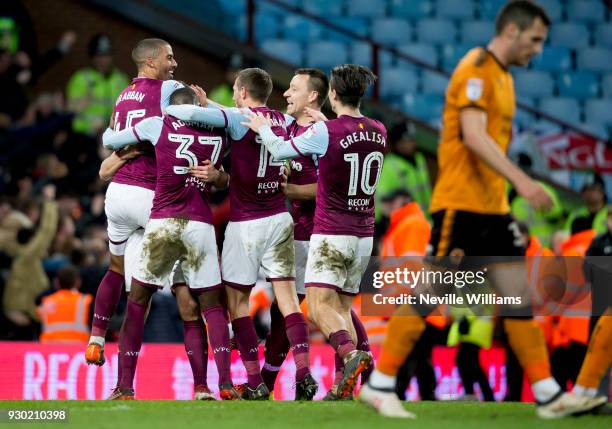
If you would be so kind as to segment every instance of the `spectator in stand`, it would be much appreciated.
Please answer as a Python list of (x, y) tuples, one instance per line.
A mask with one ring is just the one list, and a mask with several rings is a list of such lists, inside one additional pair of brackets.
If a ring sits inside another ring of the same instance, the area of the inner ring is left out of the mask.
[(78, 271), (73, 265), (68, 265), (59, 269), (54, 285), (57, 290), (41, 298), (42, 302), (38, 308), (38, 312), (41, 322), (41, 330), (40, 341), (45, 342), (79, 342), (86, 343), (90, 332), (89, 328), (91, 316), (93, 312), (93, 295), (80, 293), (81, 279)]
[(48, 185), (43, 188), (44, 202), (39, 226), (35, 228), (22, 228), (17, 235), (18, 245), (4, 293), (3, 305), (6, 316), (14, 326), (16, 336), (12, 339), (29, 340), (36, 338), (36, 297), (49, 287), (49, 280), (43, 269), (42, 260), (46, 255), (57, 229), (58, 215), (57, 203), (55, 201), (55, 185)]
[(73, 123), (73, 130), (77, 133), (93, 137), (98, 135), (101, 131), (105, 129), (112, 114), (117, 96), (129, 83), (127, 75), (115, 67), (113, 61), (113, 52), (110, 36), (103, 34), (98, 34), (89, 41), (89, 54), (91, 61), (91, 65), (77, 71), (71, 78), (67, 87), (68, 108), (76, 114)]

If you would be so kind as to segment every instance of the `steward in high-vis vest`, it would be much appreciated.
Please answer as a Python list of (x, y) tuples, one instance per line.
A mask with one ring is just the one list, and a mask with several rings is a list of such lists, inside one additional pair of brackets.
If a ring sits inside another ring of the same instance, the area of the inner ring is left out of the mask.
[(128, 76), (113, 65), (112, 49), (110, 38), (105, 35), (98, 35), (92, 38), (89, 44), (89, 53), (91, 60), (91, 66), (80, 69), (69, 80), (66, 92), (69, 109), (74, 112), (73, 129), (76, 133), (94, 136), (100, 131), (106, 129), (110, 117), (112, 116), (116, 98), (129, 83)]
[(601, 179), (597, 179), (592, 183), (584, 186), (581, 191), (581, 196), (584, 200), (585, 206), (578, 209), (569, 214), (565, 227), (567, 231), (572, 231), (572, 224), (578, 219), (584, 218), (588, 219), (590, 226), (598, 235), (607, 232), (606, 222), (608, 214), (608, 208), (606, 205), (606, 197), (604, 185)]
[(77, 269), (71, 266), (65, 266), (58, 271), (56, 285), (59, 290), (42, 298), (42, 302), (38, 309), (42, 327), (40, 338), (41, 342), (79, 342), (86, 343), (89, 338), (90, 330), (89, 330), (91, 310), (93, 299), (92, 295), (80, 293), (78, 290), (81, 284), (81, 280)]
[(414, 124), (408, 123), (400, 123), (389, 130), (388, 139), (391, 144), (392, 151), (386, 154), (376, 194), (376, 220), (379, 221), (381, 217), (380, 204), (381, 198), (389, 195), (398, 190), (409, 192), (425, 213), (427, 213), (431, 196), (432, 187), (426, 158), (422, 153), (416, 150), (416, 142), (415, 138), (416, 132)]

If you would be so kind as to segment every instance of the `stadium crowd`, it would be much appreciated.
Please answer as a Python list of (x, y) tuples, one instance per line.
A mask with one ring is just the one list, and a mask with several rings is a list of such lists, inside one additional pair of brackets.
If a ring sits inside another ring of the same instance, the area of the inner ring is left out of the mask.
[[(53, 50), (39, 55), (31, 42), (32, 30), (22, 12), (0, 10), (0, 88), (5, 97), (0, 105), (0, 287), (3, 311), (0, 315), (0, 339), (55, 341), (54, 335), (45, 335), (40, 328), (46, 319), (45, 304), (53, 294), (79, 291), (88, 326), (93, 316), (93, 299), (110, 263), (104, 206), (107, 182), (99, 176), (100, 164), (112, 153), (102, 147), (101, 138), (112, 116), (116, 98), (129, 83), (129, 74), (113, 66), (113, 42), (110, 36), (101, 34), (91, 39), (88, 51), (91, 61), (73, 75), (63, 88), (50, 88), (36, 94), (32, 89), (36, 79), (70, 52), (77, 36), (68, 30)], [(415, 125), (408, 121), (387, 125), (391, 152), (386, 155), (376, 195), (377, 204), (374, 254), (385, 256), (404, 256), (411, 251), (426, 254), (431, 231), (430, 205), (433, 181), (427, 157), (417, 149)], [(535, 210), (512, 189), (508, 190), (512, 215), (521, 222), (522, 244), (531, 253), (546, 252), (551, 255), (583, 255), (599, 234), (610, 234), (610, 213), (603, 182), (595, 177), (580, 193), (583, 204), (569, 211), (551, 186), (546, 187), (554, 204), (547, 211)], [(472, 367), (480, 347), (490, 347), (492, 340), (501, 337), (491, 324), (484, 326), (465, 314), (450, 314), (427, 322), (431, 335), (424, 335), (413, 362), (406, 362), (401, 374), (400, 396), (404, 393), (410, 376), (416, 372), (422, 398), (434, 399), (430, 354), (434, 344), (461, 345), (458, 361), (463, 379), (477, 381), (485, 399), (492, 400), (488, 384), (478, 367)], [(569, 374), (564, 369), (570, 361), (585, 358), (589, 326), (569, 325), (560, 317), (541, 321), (547, 329), (554, 376), (564, 388), (578, 376), (579, 365)], [(183, 342), (183, 329), (176, 303), (168, 288), (164, 293), (155, 293), (143, 340), (155, 342)], [(265, 285), (251, 297), (251, 315), (256, 321), (258, 335), (262, 340), (268, 335), (272, 300)], [(219, 245), (229, 218), (227, 191), (220, 190), (212, 198), (212, 215)], [(387, 318), (368, 317), (366, 325), (371, 344), (382, 343)], [(124, 298), (110, 324), (106, 339), (117, 340), (125, 305)], [(87, 342), (89, 334), (68, 339)], [(517, 401), (516, 388), (508, 396)], [(312, 335), (316, 335), (315, 325), (310, 325)], [(466, 397), (475, 392), (466, 390)]]

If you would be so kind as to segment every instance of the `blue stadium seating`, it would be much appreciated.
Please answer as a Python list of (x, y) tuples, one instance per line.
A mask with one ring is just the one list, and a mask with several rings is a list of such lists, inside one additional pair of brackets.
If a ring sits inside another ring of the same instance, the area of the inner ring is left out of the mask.
[(568, 17), (575, 21), (579, 21), (591, 23), (597, 22), (601, 22), (605, 20), (605, 8), (603, 0), (570, 0), (568, 3)]
[(557, 86), (560, 96), (565, 97), (573, 97), (577, 99), (596, 98), (599, 92), (597, 76), (594, 73), (586, 71), (570, 71), (572, 72), (561, 73), (557, 78)]
[(589, 133), (594, 136), (602, 140), (608, 140), (609, 134), (607, 130), (607, 127), (602, 124), (598, 123), (588, 122), (584, 122), (577, 125), (579, 129)]
[[(259, 0), (255, 2), (256, 6), (256, 11), (257, 13), (277, 15), (282, 16), (288, 14), (288, 10), (282, 7), (267, 1)], [(279, 0), (279, 2), (283, 3), (290, 6), (297, 7), (302, 7), (302, 0)]]
[(416, 34), (418, 41), (423, 42), (435, 43), (442, 44), (455, 42), (457, 29), (455, 25), (451, 20), (439, 19), (424, 19), (418, 21)]
[(357, 16), (369, 18), (374, 18), (381, 17), (385, 16), (386, 10), (386, 0), (351, 0), (347, 2), (347, 11), (349, 16)]
[(546, 46), (543, 51), (542, 54), (534, 58), (532, 62), (532, 67), (539, 70), (550, 71), (555, 72), (568, 70), (572, 68), (572, 59), (570, 50), (567, 48), (559, 46)]
[(447, 44), (442, 47), (442, 68), (447, 71), (452, 71), (458, 62), (473, 46), (469, 45), (461, 44)]
[[(423, 62), (434, 66), (438, 65), (439, 60), (437, 51), (433, 45), (421, 43), (414, 43), (412, 44), (407, 44), (398, 46), (398, 50), (401, 52), (419, 59)], [(402, 59), (398, 59), (398, 66), (402, 68), (415, 68), (414, 63)]]
[(436, 0), (435, 7), (435, 15), (442, 18), (461, 19), (472, 19), (474, 16), (474, 3), (470, 0), (457, 1), (455, 0)]
[(612, 74), (607, 74), (602, 77), (602, 84), (601, 82), (603, 97), (612, 99)]
[(535, 117), (530, 113), (524, 109), (518, 107), (518, 103), (524, 104), (530, 107), (537, 108), (537, 104), (535, 98), (527, 97), (517, 96), (517, 105), (513, 119), (513, 122), (517, 124), (521, 128), (526, 128), (534, 121)]
[(552, 77), (549, 73), (541, 71), (522, 70), (515, 73), (515, 82), (517, 94), (522, 96), (537, 97), (548, 97), (553, 94), (554, 84)]
[(418, 78), (415, 72), (408, 70), (396, 68), (389, 68), (387, 69), (383, 69), (380, 74), (380, 84), (379, 88), (380, 94), (383, 99), (390, 99), (394, 98), (398, 99), (408, 93), (415, 93), (417, 90)]
[(346, 63), (348, 58), (347, 49), (346, 45), (342, 43), (330, 41), (317, 41), (309, 44), (306, 51), (306, 63), (308, 67), (315, 67), (327, 70), (336, 65)]
[(603, 23), (596, 26), (594, 33), (594, 40), (597, 45), (612, 47), (612, 23)]
[(303, 52), (301, 44), (294, 41), (269, 39), (262, 42), (260, 47), (265, 53), (291, 64), (298, 66), (302, 64), (303, 60)]
[(226, 13), (236, 16), (237, 15), (241, 15), (246, 13), (246, 0), (234, 0), (230, 1), (218, 0), (217, 3), (222, 9)]
[(580, 106), (577, 100), (573, 98), (568, 98), (553, 97), (549, 98), (540, 99), (539, 108), (541, 111), (571, 124), (576, 124), (580, 122)]
[(480, 6), (478, 9), (480, 13), (481, 19), (494, 20), (497, 15), (498, 11), (508, 2), (505, 0), (480, 0)]
[(442, 115), (444, 100), (444, 98), (438, 95), (432, 94), (405, 94), (402, 100), (402, 109), (408, 114), (415, 117), (432, 123), (439, 120)]
[(390, 0), (390, 16), (412, 19), (415, 20), (430, 17), (433, 10), (433, 2), (430, 0)]
[[(369, 67), (372, 67), (372, 49), (370, 44), (366, 42), (353, 42), (350, 46), (350, 50), (349, 59), (352, 63), (359, 64)], [(383, 67), (389, 66), (393, 61), (393, 55), (387, 51), (381, 49), (379, 52), (379, 65)]]
[(585, 118), (590, 122), (597, 124), (601, 124), (607, 127), (612, 127), (612, 99), (591, 99), (585, 101)]
[(285, 39), (289, 40), (293, 40), (301, 42), (307, 42), (321, 38), (323, 33), (323, 29), (321, 25), (314, 21), (295, 14), (291, 14), (284, 19), (284, 24), (282, 29), (282, 33)]
[(564, 22), (553, 25), (550, 32), (550, 41), (552, 45), (559, 46), (563, 46), (575, 49), (580, 49), (588, 46), (590, 37), (589, 31), (586, 25), (579, 23)]
[(342, 15), (342, 2), (326, 0), (308, 0), (304, 2), (303, 7), (305, 11), (322, 17), (327, 17), (331, 15)]
[[(368, 22), (365, 18), (359, 17), (331, 16), (333, 17), (325, 17), (334, 24), (359, 35), (365, 36), (369, 36), (369, 27)], [(355, 39), (342, 33), (336, 31), (330, 28), (325, 28), (325, 37), (331, 40), (348, 43), (355, 41)]]
[(421, 75), (421, 90), (425, 93), (429, 93), (443, 96), (445, 93), (449, 78), (441, 74), (426, 70), (424, 70)]
[(599, 72), (612, 72), (612, 49), (596, 47), (590, 47), (580, 50), (577, 54), (577, 64), (578, 68), (588, 70)]
[(529, 128), (535, 132), (539, 134), (552, 134), (561, 132), (562, 130), (561, 126), (556, 123), (551, 122), (543, 119), (541, 119), (532, 123)]
[(390, 18), (382, 18), (373, 20), (372, 25), (372, 33), (371, 35), (372, 39), (383, 45), (392, 45), (411, 40), (412, 28), (409, 22), (404, 19)]
[[(280, 30), (280, 19), (275, 15), (257, 13), (254, 18), (254, 37), (257, 44), (269, 39), (275, 39), (279, 36)], [(246, 28), (246, 15), (240, 19), (243, 19), (245, 23), (244, 27)]]
[(495, 27), (493, 21), (477, 21), (471, 20), (469, 21), (464, 21), (461, 27), (460, 35), (462, 43), (482, 46), (487, 44), (495, 32)]
[(548, 16), (553, 22), (562, 20), (563, 11), (564, 7), (563, 8), (563, 3), (559, 0), (538, 0), (537, 3), (541, 5), (545, 10)]

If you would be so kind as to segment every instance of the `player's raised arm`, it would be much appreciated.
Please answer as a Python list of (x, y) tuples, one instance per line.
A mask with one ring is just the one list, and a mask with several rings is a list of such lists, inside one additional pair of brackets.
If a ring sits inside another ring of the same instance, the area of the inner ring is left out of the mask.
[(131, 127), (117, 132), (109, 128), (105, 132), (102, 137), (102, 141), (105, 148), (112, 150), (118, 150), (126, 146), (135, 144), (146, 141), (156, 144), (160, 134), (163, 123), (163, 119), (160, 117), (153, 117), (143, 120), (133, 127)]
[(281, 136), (276, 135), (272, 130), (269, 122), (267, 118), (260, 114), (253, 114), (247, 117), (249, 119), (241, 124), (260, 134), (263, 144), (276, 160), (284, 160), (294, 158), (301, 155), (324, 155), (327, 150), (329, 142), (329, 137), (327, 127), (324, 122), (319, 122), (315, 124), (307, 131), (303, 134), (297, 137), (291, 137), (285, 134)]

